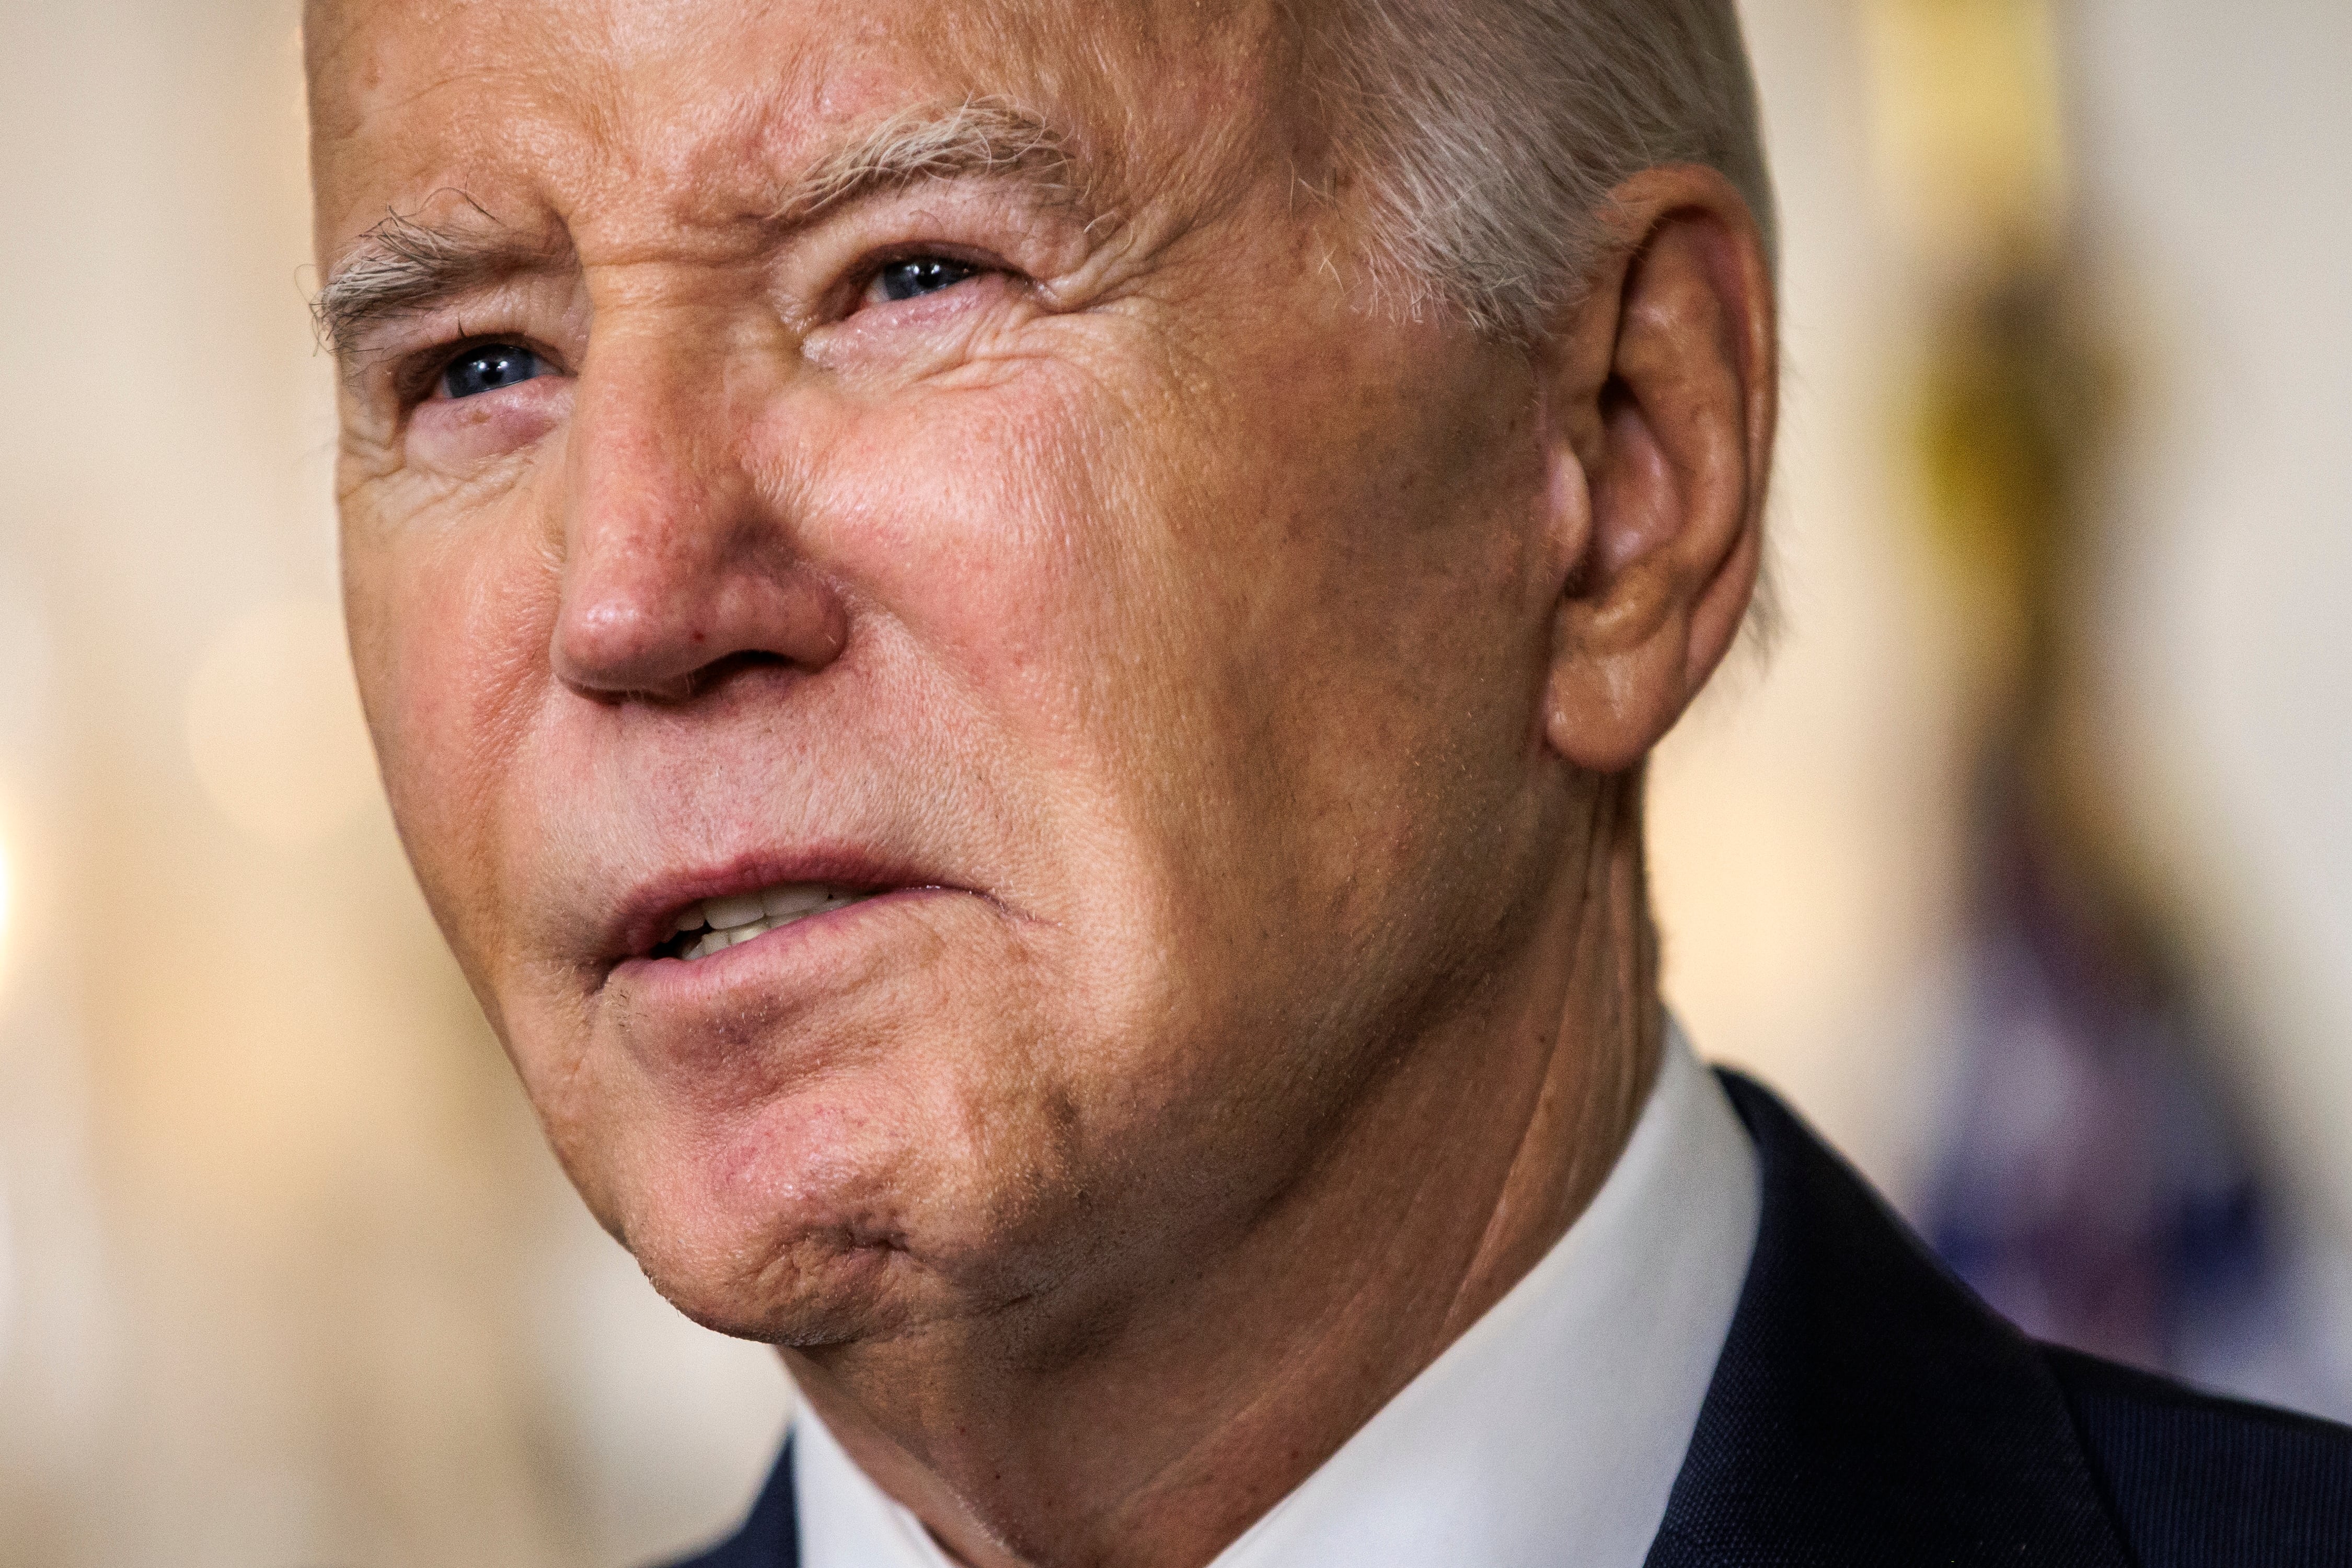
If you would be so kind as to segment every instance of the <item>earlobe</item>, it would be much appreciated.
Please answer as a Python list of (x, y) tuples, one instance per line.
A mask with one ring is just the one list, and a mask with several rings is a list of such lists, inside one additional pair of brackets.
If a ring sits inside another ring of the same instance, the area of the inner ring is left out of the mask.
[(1613, 774), (1635, 765), (1670, 729), (1731, 646), (1755, 586), (1776, 396), (1771, 287), (1760, 236), (1740, 196), (1713, 170), (1678, 167), (1645, 172), (1617, 193), (1625, 241), (1600, 267), (1542, 361), (1550, 463), (1577, 470), (1573, 488), (1554, 482), (1553, 499), (1580, 489), (1588, 517), (1559, 589), (1544, 715), (1547, 742), (1563, 759), (1586, 771)]
[(1686, 617), (1676, 613), (1673, 590), (1651, 572), (1610, 595), (1607, 617), (1593, 616), (1591, 605), (1566, 596), (1559, 607), (1554, 631), (1555, 661), (1547, 690), (1546, 737), (1555, 752), (1580, 769), (1602, 774), (1619, 773), (1639, 763), (1672, 726), (1697, 688), (1686, 662), (1676, 657), (1688, 641)]

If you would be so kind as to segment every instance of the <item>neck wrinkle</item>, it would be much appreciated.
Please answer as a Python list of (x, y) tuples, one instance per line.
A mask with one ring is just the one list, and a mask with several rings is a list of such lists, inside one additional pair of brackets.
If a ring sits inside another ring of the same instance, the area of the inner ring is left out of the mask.
[(1642, 770), (1594, 782), (1582, 898), (1570, 943), (1570, 973), (1541, 1082), (1488, 1220), (1446, 1316), (1436, 1354), (1460, 1337), (1540, 1260), (1583, 1213), (1622, 1155), (1659, 1074), (1665, 1026), (1658, 989), (1657, 937), (1647, 898)]

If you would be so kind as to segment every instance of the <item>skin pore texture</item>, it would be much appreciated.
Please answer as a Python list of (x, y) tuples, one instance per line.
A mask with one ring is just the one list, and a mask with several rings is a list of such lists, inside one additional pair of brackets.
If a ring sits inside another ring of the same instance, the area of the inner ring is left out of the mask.
[[(631, 0), (344, 0), (308, 16), (323, 314), (341, 372), (341, 507), (353, 658), (396, 818), (425, 892), (572, 1181), (665, 1296), (701, 1323), (779, 1345), (797, 1383), (859, 1462), (967, 1563), (1183, 1568), (1206, 1562), (1318, 1465), (1526, 1272), (1580, 1212), (1617, 1157), (1655, 1068), (1662, 1028), (1642, 862), (1640, 765), (1733, 643), (1756, 578), (1776, 378), (1770, 282), (1753, 221), (1726, 180), (1702, 168), (1654, 169), (1618, 192), (1612, 249), (1542, 344), (1491, 341), (1437, 310), (1400, 310), (1365, 281), (1346, 189), (1325, 179), (1288, 23), (1274, 5)], [(879, 894), (690, 963), (659, 945), (696, 901), (800, 881)]]

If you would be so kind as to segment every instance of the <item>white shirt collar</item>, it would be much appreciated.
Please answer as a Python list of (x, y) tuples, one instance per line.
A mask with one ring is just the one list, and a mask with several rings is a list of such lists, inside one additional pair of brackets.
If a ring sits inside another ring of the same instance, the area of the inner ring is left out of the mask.
[[(1438, 1562), (1475, 1568), (1535, 1568), (1571, 1560), (1584, 1568), (1640, 1568), (1657, 1531), (1735, 1311), (1756, 1234), (1761, 1197), (1753, 1150), (1725, 1093), (1671, 1025), (1660, 1074), (1625, 1151), (1586, 1211), (1519, 1283), (1299, 1486), (1216, 1558), (1211, 1568), (1285, 1568), (1342, 1563), (1356, 1568), (1423, 1568)], [(809, 1409), (795, 1417), (793, 1456), (803, 1568), (952, 1568), (923, 1527), (858, 1469)]]

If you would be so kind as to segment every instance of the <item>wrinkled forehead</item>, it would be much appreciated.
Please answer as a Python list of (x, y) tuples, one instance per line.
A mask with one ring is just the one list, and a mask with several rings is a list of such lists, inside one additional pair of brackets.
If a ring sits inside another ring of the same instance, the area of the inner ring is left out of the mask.
[(1078, 143), (1100, 178), (1144, 183), (1155, 177), (1150, 162), (1196, 151), (1202, 126), (1224, 131), (1280, 108), (1287, 36), (1270, 0), (310, 0), (305, 19), (320, 245), (327, 253), (392, 210), (411, 211), (454, 193), (493, 208), (540, 205), (556, 188), (576, 203), (645, 197), (721, 207), (758, 207), (850, 129), (907, 110), (987, 100), (1011, 101), (1051, 122)]

